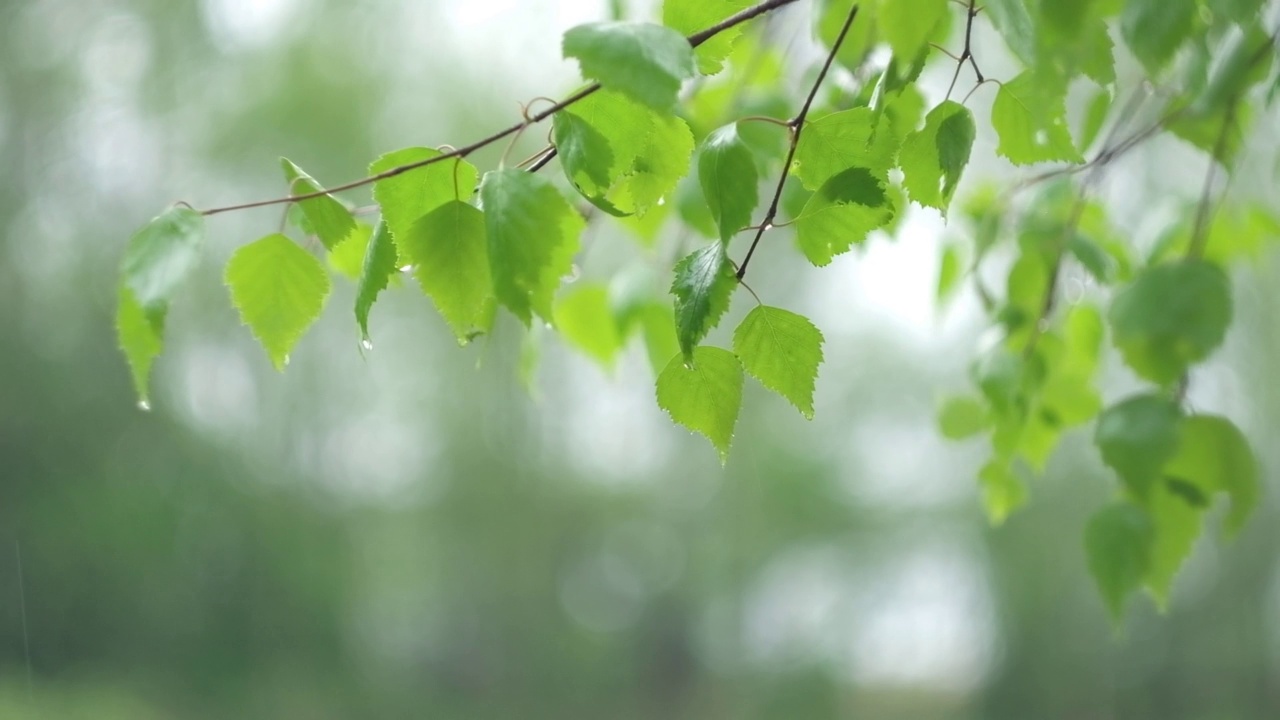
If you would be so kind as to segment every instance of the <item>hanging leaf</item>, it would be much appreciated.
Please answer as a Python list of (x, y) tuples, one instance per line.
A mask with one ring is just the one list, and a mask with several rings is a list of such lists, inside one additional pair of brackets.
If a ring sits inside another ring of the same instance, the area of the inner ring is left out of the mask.
[[(314, 234), (328, 250), (332, 250), (348, 236), (355, 228), (355, 221), (350, 212), (345, 206), (331, 195), (326, 193), (313, 198), (297, 202), (296, 206), (300, 208), (306, 220), (306, 231), (310, 234)], [(289, 184), (290, 195), (297, 196), (325, 191), (323, 187), (291, 161), (282, 157), (281, 162), (286, 179)]]
[(1144, 498), (1150, 488), (1161, 476), (1166, 462), (1175, 455), (1178, 445), (1178, 428), (1181, 413), (1177, 405), (1166, 397), (1153, 394), (1146, 394), (1131, 397), (1106, 409), (1098, 419), (1095, 440), (1105, 463), (1116, 471), (1130, 491), (1138, 498)]
[(680, 356), (674, 357), (659, 376), (656, 383), (657, 403), (678, 423), (707, 437), (717, 449), (722, 463), (726, 462), (742, 400), (743, 372), (738, 360), (732, 353), (719, 348), (703, 346), (695, 349), (688, 359)]
[(979, 481), (983, 494), (983, 504), (988, 517), (992, 524), (999, 526), (1014, 512), (1026, 503), (1028, 496), (1026, 484), (1005, 461), (991, 460), (979, 472)]
[[(663, 24), (687, 36), (713, 26), (728, 17), (750, 5), (750, 0), (664, 0), (662, 18)], [(694, 50), (699, 71), (707, 76), (717, 73), (723, 68), (723, 62), (729, 55), (735, 42), (741, 33), (741, 27), (733, 27), (714, 36)]]
[(567, 109), (553, 116), (553, 140), (562, 166), (571, 183), (589, 197), (601, 195), (612, 183), (613, 156), (608, 139), (585, 120)]
[(753, 309), (738, 326), (733, 338), (733, 348), (746, 372), (793, 404), (808, 420), (813, 418), (813, 398), (818, 367), (822, 361), (823, 335), (807, 318), (783, 309), (761, 305)]
[(891, 222), (895, 213), (894, 205), (885, 192), (884, 185), (866, 168), (854, 167), (830, 178), (806, 203), (800, 217), (795, 220), (797, 243), (806, 257), (816, 266), (823, 266), (830, 263), (834, 256), (847, 251), (854, 245), (864, 241), (868, 233)]
[(282, 370), (287, 363), (289, 352), (319, 315), (330, 290), (329, 278), (322, 263), (283, 234), (273, 234), (244, 246), (234, 253), (226, 266), (225, 281), (230, 290), (233, 304), (239, 311), (243, 323), (249, 327), (267, 352), (277, 370)]
[(938, 412), (938, 424), (943, 437), (954, 440), (962, 440), (979, 434), (991, 426), (990, 412), (985, 404), (979, 398), (968, 396), (955, 396), (946, 399), (941, 405)]
[(165, 311), (156, 311), (149, 313), (140, 305), (129, 288), (122, 285), (119, 289), (116, 322), (118, 344), (128, 362), (139, 402), (144, 407), (149, 407), (149, 376), (154, 360), (162, 352)]
[(1126, 2), (1121, 18), (1121, 33), (1127, 45), (1152, 75), (1157, 75), (1191, 33), (1197, 11), (1196, 0), (1131, 0)]
[(1086, 527), (1085, 544), (1089, 569), (1113, 619), (1117, 624), (1122, 618), (1126, 599), (1143, 584), (1151, 565), (1151, 548), (1153, 540), (1152, 524), (1146, 513), (1140, 508), (1128, 503), (1119, 503), (1104, 508), (1093, 516)]
[(879, 121), (875, 112), (865, 107), (830, 114), (806, 122), (796, 151), (794, 171), (807, 189), (818, 190), (833, 177), (854, 167), (864, 168), (881, 180), (887, 179), (888, 170), (894, 165), (894, 154), (898, 148), (880, 143), (873, 143)]
[(1162, 482), (1154, 486), (1146, 505), (1153, 529), (1151, 547), (1151, 561), (1145, 582), (1147, 588), (1158, 605), (1162, 610), (1167, 608), (1169, 595), (1174, 579), (1190, 554), (1202, 530), (1204, 509), (1194, 504), (1183, 494), (1173, 489), (1169, 483)]
[(738, 135), (736, 124), (730, 124), (717, 130), (707, 137), (699, 150), (698, 175), (704, 197), (719, 231), (720, 239), (726, 243), (741, 229), (751, 224), (751, 217), (758, 203), (758, 180), (756, 166), (750, 150)]
[(597, 361), (606, 369), (611, 369), (622, 346), (622, 341), (611, 308), (608, 288), (600, 284), (578, 284), (557, 300), (554, 310), (555, 326), (566, 342), (576, 347)]
[(696, 74), (693, 49), (683, 35), (670, 28), (648, 23), (618, 22), (598, 22), (573, 27), (564, 34), (562, 46), (564, 57), (578, 59), (583, 77), (599, 81), (602, 86), (622, 93), (658, 111), (667, 112), (674, 106), (682, 82)]
[(916, 56), (940, 23), (946, 19), (949, 0), (878, 0), (878, 17), (881, 33), (897, 57), (911, 58)]
[(494, 302), (484, 214), (473, 206), (465, 202), (451, 200), (437, 207), (412, 225), (398, 243), (404, 258), (413, 268), (413, 274), (423, 291), (430, 297), (460, 342), (466, 344), (477, 333), (488, 329), (489, 307)]
[(548, 321), (552, 320), (552, 299), (562, 277), (569, 274), (585, 222), (554, 186), (543, 177), (516, 168), (486, 172), (481, 187), (490, 267), (495, 297), (528, 326), (533, 312)]
[(1177, 451), (1164, 469), (1165, 474), (1172, 479), (1189, 484), (1206, 497), (1221, 491), (1227, 493), (1231, 501), (1231, 508), (1226, 521), (1227, 532), (1238, 532), (1258, 503), (1261, 487), (1261, 481), (1257, 461), (1247, 440), (1237, 427), (1227, 418), (1210, 415), (1194, 415), (1183, 419), (1179, 427)]
[(677, 335), (681, 350), (686, 360), (690, 360), (694, 348), (719, 321), (728, 308), (732, 293), (738, 282), (729, 264), (722, 244), (714, 243), (692, 253), (680, 261), (675, 267), (671, 293), (675, 296), (674, 311)]
[(1061, 82), (1044, 76), (1038, 76), (1032, 71), (1026, 71), (1001, 85), (992, 108), (991, 122), (999, 138), (997, 152), (1016, 164), (1027, 164), (1050, 161), (1082, 162), (1083, 158), (1075, 147), (1066, 125), (1065, 88)]
[(904, 175), (903, 182), (911, 198), (922, 205), (938, 209), (945, 215), (963, 170), (968, 162), (976, 131), (971, 113), (963, 106), (952, 101), (945, 101), (926, 116), (925, 127), (906, 136), (898, 159)]
[(152, 220), (133, 235), (129, 242), (121, 269), (123, 283), (130, 291), (134, 300), (146, 310), (163, 313), (175, 290), (185, 279), (197, 261), (204, 234), (204, 219), (201, 214), (185, 206), (174, 206)]
[(358, 282), (355, 306), (355, 315), (361, 331), (362, 342), (369, 344), (368, 318), (370, 311), (380, 292), (386, 288), (391, 277), (397, 270), (398, 256), (385, 219), (378, 224), (365, 250), (360, 277)]
[[(466, 201), (471, 198), (477, 183), (478, 171), (472, 164), (460, 159), (447, 159), (400, 173), (375, 182), (373, 193), (392, 238), (397, 242), (410, 231), (412, 225), (432, 210), (450, 201)], [(439, 150), (423, 147), (409, 147), (382, 155), (371, 163), (369, 170), (372, 176), (400, 167), (429, 160), (443, 155)]]

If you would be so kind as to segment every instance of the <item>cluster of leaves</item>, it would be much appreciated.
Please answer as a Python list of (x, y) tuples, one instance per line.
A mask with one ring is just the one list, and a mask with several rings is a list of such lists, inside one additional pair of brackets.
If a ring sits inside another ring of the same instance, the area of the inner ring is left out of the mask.
[[(1249, 133), (1252, 110), (1277, 92), (1271, 71), (1276, 39), (1261, 29), (1261, 0), (989, 0), (980, 6), (961, 0), (828, 0), (817, 7), (817, 35), (828, 51), (803, 100), (791, 89), (779, 51), (741, 33), (742, 23), (797, 0), (666, 0), (660, 23), (609, 21), (567, 30), (561, 46), (591, 84), (522, 123), (460, 150), (405, 148), (374, 160), (367, 179), (340, 188), (371, 184), (380, 219), (371, 226), (291, 161), (283, 162), (289, 197), (250, 205), (288, 203), (292, 228), (322, 245), (329, 268), (306, 245), (278, 232), (239, 248), (224, 270), (232, 301), (277, 368), (321, 312), (335, 273), (357, 283), (355, 317), (365, 344), (374, 301), (405, 267), (463, 344), (490, 331), (501, 307), (528, 326), (537, 318), (589, 356), (610, 367), (631, 335), (641, 335), (657, 374), (656, 400), (675, 420), (706, 437), (727, 456), (748, 373), (811, 418), (823, 338), (803, 316), (760, 302), (732, 333), (732, 351), (703, 343), (726, 312), (763, 235), (788, 226), (800, 255), (817, 267), (894, 227), (911, 203), (948, 217), (979, 130), (968, 104), (988, 100), (997, 153), (1015, 165), (1056, 164), (1023, 184), (976, 193), (960, 204), (965, 240), (945, 247), (939, 288), (942, 299), (971, 277), (1002, 338), (973, 364), (975, 392), (944, 401), (939, 422), (947, 437), (988, 436), (993, 453), (979, 476), (989, 514), (998, 523), (1027, 500), (1024, 474), (1041, 470), (1066, 429), (1095, 422), (1095, 445), (1119, 479), (1116, 501), (1098, 512), (1085, 531), (1090, 564), (1108, 605), (1118, 616), (1131, 592), (1145, 585), (1162, 603), (1215, 495), (1230, 497), (1229, 529), (1238, 528), (1257, 499), (1257, 468), (1247, 441), (1227, 418), (1188, 412), (1183, 401), (1189, 371), (1221, 345), (1232, 316), (1226, 263), (1280, 226), (1275, 216), (1255, 207), (1211, 213), (1213, 169), (1203, 197), (1145, 258), (1118, 234), (1091, 189), (1108, 164), (1152, 136), (1168, 132), (1202, 150), (1228, 171)], [(133, 236), (123, 265), (117, 330), (140, 396), (147, 402), (149, 370), (161, 349), (167, 305), (197, 262), (206, 216), (234, 208), (200, 211), (178, 204)], [(674, 263), (669, 296), (653, 283), (581, 281), (563, 290), (587, 222), (581, 207), (595, 220), (615, 216), (651, 252), (657, 228), (670, 216), (709, 240)], [(481, 171), (465, 160), (469, 152), (551, 117), (552, 145), (523, 165)], [(1157, 120), (1141, 127), (1116, 75), (1117, 37), (1162, 91)], [(1107, 405), (1094, 383), (1109, 338), (1126, 363), (1150, 388)], [(1000, 80), (983, 76), (975, 36), (990, 27), (997, 32), (1021, 68)], [(1090, 300), (1059, 312), (1060, 277), (1079, 266), (1097, 287)], [(916, 82), (929, 63), (954, 63), (955, 77), (945, 98), (928, 100)], [(1092, 94), (1082, 127), (1074, 134), (1067, 123), (1067, 89), (1084, 83)], [(984, 270), (1009, 260), (1003, 295), (983, 286)], [(960, 101), (951, 95), (965, 67), (978, 82)], [(731, 246), (744, 230), (754, 237), (739, 263), (730, 258)], [(557, 156), (564, 183), (537, 172)], [(1027, 203), (1017, 193), (1024, 185), (1040, 187)], [(988, 82), (998, 85), (994, 94), (973, 92)], [(845, 81), (822, 85), (830, 70)]]

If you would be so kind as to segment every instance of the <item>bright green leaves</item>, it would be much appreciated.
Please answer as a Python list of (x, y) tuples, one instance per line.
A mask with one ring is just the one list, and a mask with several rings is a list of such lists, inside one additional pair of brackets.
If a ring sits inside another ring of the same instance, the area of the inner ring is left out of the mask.
[(295, 164), (286, 158), (281, 158), (282, 167), (292, 195), (297, 196), (318, 193), (324, 193), (297, 203), (305, 219), (303, 225), (305, 230), (319, 239), (326, 249), (332, 250), (340, 243), (355, 229), (356, 223), (349, 210), (333, 196), (325, 193), (323, 188), (311, 177)]
[(366, 247), (357, 287), (357, 295), (355, 305), (355, 315), (362, 334), (362, 340), (367, 346), (369, 342), (368, 320), (370, 311), (380, 292), (386, 288), (391, 277), (396, 270), (397, 251), (392, 239), (387, 222), (384, 220), (379, 223)]
[(1026, 483), (1018, 476), (1008, 464), (992, 459), (979, 472), (978, 478), (983, 495), (983, 505), (989, 519), (995, 525), (1000, 525), (1015, 511), (1027, 502), (1028, 494)]
[(565, 340), (585, 353), (607, 368), (612, 367), (618, 353), (622, 349), (623, 339), (612, 309), (608, 288), (599, 284), (582, 284), (570, 290), (557, 300), (554, 309), (555, 326)]
[(904, 175), (903, 183), (911, 198), (922, 205), (938, 209), (945, 214), (964, 168), (968, 161), (977, 130), (972, 115), (965, 107), (953, 101), (945, 101), (927, 115), (924, 127), (907, 135), (899, 154), (899, 162)]
[(1214, 264), (1197, 260), (1184, 260), (1150, 267), (1116, 295), (1109, 316), (1115, 343), (1129, 366), (1142, 377), (1161, 384), (1169, 384), (1181, 378), (1190, 365), (1207, 358), (1222, 342), (1233, 314), (1229, 281), (1225, 273)]
[(723, 463), (726, 459), (742, 400), (743, 372), (738, 360), (732, 353), (718, 347), (697, 347), (688, 358), (681, 356), (674, 357), (658, 377), (656, 384), (657, 403), (678, 423), (707, 437), (716, 448)]
[(751, 311), (736, 330), (733, 339), (733, 347), (745, 370), (764, 385), (789, 401), (807, 418), (812, 419), (814, 390), (818, 367), (823, 358), (822, 347), (823, 335), (807, 318), (783, 309), (760, 305)]
[(1231, 501), (1231, 508), (1226, 520), (1226, 528), (1229, 533), (1237, 532), (1256, 506), (1260, 492), (1260, 478), (1256, 459), (1247, 441), (1239, 429), (1226, 418), (1209, 415), (1195, 415), (1185, 419), (1179, 429), (1177, 452), (1168, 463), (1165, 472), (1169, 478), (1189, 485), (1204, 497), (1220, 492), (1226, 493)]
[(274, 234), (244, 246), (234, 253), (226, 266), (225, 281), (230, 290), (233, 303), (239, 311), (242, 320), (253, 332), (267, 352), (277, 370), (282, 370), (287, 363), (290, 350), (319, 315), (330, 289), (329, 278), (321, 262), (284, 235)]
[(677, 337), (684, 358), (689, 361), (692, 357), (695, 347), (718, 322), (729, 307), (729, 302), (737, 281), (728, 261), (723, 243), (714, 243), (688, 255), (675, 266), (673, 283), (670, 291), (675, 297), (674, 307)]
[(163, 330), (165, 315), (164, 310), (148, 313), (137, 301), (128, 287), (120, 287), (118, 295), (116, 326), (118, 344), (129, 364), (135, 389), (142, 407), (149, 407), (149, 373), (155, 359), (163, 349)]
[(1101, 453), (1103, 461), (1116, 472), (1129, 490), (1138, 498), (1145, 498), (1153, 484), (1161, 477), (1162, 469), (1178, 448), (1178, 424), (1182, 413), (1173, 401), (1160, 395), (1146, 394), (1131, 397), (1105, 410), (1098, 419), (1095, 436), (1095, 442)]
[(133, 235), (129, 242), (121, 268), (123, 284), (130, 290), (136, 302), (148, 311), (163, 312), (177, 287), (183, 282), (197, 261), (204, 234), (204, 217), (187, 206), (175, 206), (153, 219)]
[(1085, 531), (1085, 546), (1089, 569), (1114, 620), (1118, 622), (1122, 615), (1125, 601), (1130, 594), (1141, 586), (1151, 565), (1151, 549), (1153, 538), (1152, 524), (1146, 513), (1140, 508), (1128, 503), (1118, 503), (1102, 509), (1090, 519)]
[[(464, 160), (452, 159), (435, 162), (379, 180), (374, 184), (374, 195), (393, 238), (398, 242), (420, 218), (446, 202), (470, 198), (476, 186), (478, 173), (474, 166)], [(372, 176), (400, 167), (431, 160), (443, 154), (439, 150), (423, 147), (409, 147), (382, 155), (370, 164), (369, 171)]]
[(877, 4), (879, 28), (883, 36), (893, 50), (895, 57), (913, 59), (924, 45), (939, 23), (946, 19), (948, 0), (880, 0)]
[(1027, 164), (1050, 161), (1081, 162), (1082, 158), (1074, 145), (1065, 121), (1065, 89), (1060, 81), (1038, 76), (1032, 71), (1025, 71), (1015, 78), (1001, 85), (992, 108), (991, 122), (999, 137), (997, 152), (1016, 164)]
[(561, 278), (572, 270), (572, 258), (578, 249), (578, 238), (586, 223), (547, 179), (515, 168), (486, 172), (480, 190), (484, 213), (490, 267), (495, 297), (527, 325), (533, 312), (550, 322), (552, 318), (552, 298)]
[(834, 256), (847, 251), (855, 244), (861, 243), (871, 231), (886, 225), (893, 219), (895, 212), (893, 201), (885, 191), (884, 183), (865, 167), (852, 167), (829, 178), (806, 203), (800, 215), (795, 221), (797, 243), (808, 260), (818, 267), (829, 264)]
[(1194, 24), (1197, 11), (1197, 0), (1131, 0), (1125, 4), (1121, 19), (1121, 32), (1129, 48), (1153, 76), (1157, 75), (1187, 38)]
[(794, 171), (808, 189), (817, 190), (832, 177), (854, 166), (872, 169), (877, 177), (884, 177), (893, 163), (893, 155), (880, 144), (872, 144), (878, 122), (876, 115), (870, 108), (863, 107), (831, 114), (806, 122), (796, 151)]
[[(663, 24), (687, 36), (712, 26), (749, 5), (749, 0), (665, 0), (663, 4), (662, 19)], [(710, 75), (719, 72), (741, 30), (737, 26), (714, 36), (695, 49), (695, 54), (698, 68), (702, 73)]]
[(1035, 26), (1029, 14), (1026, 0), (988, 0), (982, 4), (982, 9), (1000, 33), (1011, 50), (1028, 67), (1036, 65), (1038, 40)]
[(954, 440), (962, 440), (978, 434), (990, 427), (991, 423), (990, 413), (987, 407), (980, 399), (969, 396), (957, 396), (946, 399), (941, 405), (938, 412), (938, 424), (943, 437)]
[(599, 22), (573, 27), (564, 34), (562, 48), (564, 56), (578, 59), (583, 77), (599, 81), (602, 86), (622, 93), (641, 103), (660, 111), (669, 111), (674, 105), (682, 82), (696, 74), (693, 49), (683, 35), (670, 28), (648, 23)]
[(460, 342), (466, 342), (485, 327), (493, 296), (484, 214), (473, 206), (464, 202), (453, 200), (442, 204), (415, 222), (398, 241), (401, 256), (413, 267), (413, 273), (423, 290), (432, 300)]
[(722, 241), (726, 242), (741, 229), (751, 224), (751, 216), (758, 203), (758, 179), (755, 161), (750, 150), (738, 134), (736, 123), (715, 130), (703, 143), (699, 152), (698, 176), (705, 198)]
[(659, 113), (618, 93), (602, 89), (553, 117), (553, 136), (567, 177), (580, 192), (595, 204), (622, 212), (642, 215), (667, 195), (687, 172), (694, 144), (688, 125), (680, 118)]

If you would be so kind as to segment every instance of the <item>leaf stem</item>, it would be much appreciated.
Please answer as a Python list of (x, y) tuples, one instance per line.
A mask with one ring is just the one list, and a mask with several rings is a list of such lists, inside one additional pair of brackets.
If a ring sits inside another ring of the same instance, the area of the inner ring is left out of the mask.
[[(942, 51), (956, 60), (956, 65), (945, 99), (949, 99), (954, 89), (964, 63), (968, 61), (974, 71), (977, 82), (974, 89), (982, 85), (986, 80), (978, 66), (972, 52), (972, 35), (974, 20), (979, 12), (976, 6), (976, 0), (969, 0), (966, 12), (966, 25), (963, 49), (959, 56), (955, 56), (948, 52)], [(972, 95), (973, 90), (968, 94)]]
[(737, 280), (741, 281), (745, 275), (750, 261), (765, 231), (772, 227), (789, 172), (796, 152), (806, 119), (822, 83), (829, 71), (842, 44), (859, 10), (859, 5), (855, 3), (851, 8), (839, 33), (836, 38), (826, 59), (799, 112), (788, 124), (792, 129), (788, 151), (772, 199), (764, 217), (760, 223), (746, 255), (736, 273)]
[[(409, 171), (454, 158), (460, 159), (518, 132), (529, 125), (538, 123), (601, 89), (600, 83), (593, 83), (552, 105), (484, 138), (442, 154), (389, 169), (385, 171), (315, 192), (212, 208), (200, 212), (206, 216), (241, 210), (280, 204), (293, 203), (338, 192), (354, 189), (402, 174)], [(798, 0), (766, 0), (756, 5), (745, 9), (712, 26), (687, 37), (690, 46), (697, 47), (722, 32), (769, 12), (793, 3)], [(542, 167), (556, 154), (554, 149), (534, 165), (534, 169)]]

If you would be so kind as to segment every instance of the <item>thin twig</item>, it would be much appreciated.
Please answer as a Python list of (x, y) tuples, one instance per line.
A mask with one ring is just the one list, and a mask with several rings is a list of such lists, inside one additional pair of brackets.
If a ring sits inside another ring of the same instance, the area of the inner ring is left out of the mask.
[(974, 20), (979, 12), (976, 8), (976, 0), (969, 0), (966, 12), (966, 26), (963, 49), (959, 56), (955, 56), (948, 52), (947, 54), (956, 59), (956, 65), (945, 99), (949, 99), (953, 91), (964, 63), (968, 61), (974, 71), (978, 87), (985, 82), (984, 76), (977, 64), (972, 52), (972, 36)]
[[(539, 112), (524, 118), (519, 122), (472, 143), (433, 157), (394, 167), (382, 172), (315, 192), (202, 210), (201, 214), (207, 216), (228, 212), (286, 203), (293, 203), (364, 186), (452, 158), (464, 158), (476, 151), (518, 132), (529, 125), (538, 123), (598, 91), (602, 87), (597, 83), (593, 83)], [(713, 26), (687, 37), (690, 46), (697, 47), (718, 34), (761, 15), (793, 3), (798, 0), (766, 0), (759, 4), (744, 10), (729, 17)], [(554, 149), (545, 160), (549, 161), (555, 154)]]
[(793, 129), (787, 154), (772, 199), (764, 217), (760, 223), (746, 255), (736, 273), (739, 282), (744, 277), (751, 259), (765, 231), (772, 227), (786, 182), (807, 116), (819, 90), (858, 12), (859, 6), (854, 3), (815, 81), (798, 114), (788, 123)]

